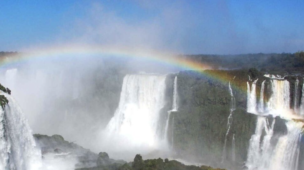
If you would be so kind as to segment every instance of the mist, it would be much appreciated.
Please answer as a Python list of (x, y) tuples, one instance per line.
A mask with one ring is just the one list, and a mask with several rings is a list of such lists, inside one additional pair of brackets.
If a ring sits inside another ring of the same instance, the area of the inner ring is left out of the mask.
[(2, 68), (0, 78), (1, 83), (12, 90), (12, 95), (21, 107), (32, 129), (34, 134), (43, 134), (50, 135), (57, 134), (61, 135), (68, 140), (90, 149), (98, 153), (101, 149), (99, 143), (103, 140), (101, 136), (103, 130), (113, 116), (118, 105), (122, 84), (123, 77), (127, 74), (148, 73), (166, 74), (174, 72), (180, 69), (161, 63), (138, 59), (114, 58), (101, 55), (99, 56), (73, 56), (62, 58), (60, 56), (53, 58), (42, 58), (32, 59), (17, 65), (12, 65), (6, 68)]
[[(7, 64), (0, 68), (0, 83), (12, 90), (12, 95), (20, 106), (31, 127), (33, 134), (62, 135), (66, 140), (89, 149), (95, 153), (108, 152), (112, 158), (131, 161), (138, 152), (146, 158), (171, 157), (176, 156), (169, 146), (173, 139), (166, 140), (164, 129), (166, 121), (172, 124), (174, 118), (170, 118), (169, 110), (171, 109), (172, 98), (161, 100), (162, 106), (150, 104), (159, 100), (160, 93), (172, 97), (173, 77), (186, 69), (164, 61), (168, 57), (180, 57), (204, 64), (210, 69), (217, 69), (229, 71), (254, 67), (260, 70), (292, 73), (300, 70), (297, 60), (289, 60), (293, 54), (282, 54), (282, 61), (275, 63), (272, 58), (280, 55), (265, 55), (259, 53), (292, 53), (300, 50), (304, 45), (303, 24), (300, 9), (302, 2), (288, 5), (284, 2), (270, 4), (267, 2), (261, 7), (255, 3), (240, 2), (236, 3), (224, 0), (191, 2), (180, 0), (174, 2), (164, 1), (142, 1), (132, 0), (127, 2), (107, 1), (99, 2), (95, 1), (67, 3), (40, 3), (39, 9), (29, 4), (29, 9), (23, 9), (21, 5), (3, 4), (8, 9), (13, 9), (2, 16), (13, 16), (5, 20), (0, 16), (1, 29), (8, 34), (0, 39), (0, 50), (17, 51), (17, 59), (6, 57)], [(139, 132), (151, 117), (142, 117), (134, 122), (129, 120), (130, 112), (143, 113), (147, 111), (134, 107), (132, 103), (136, 98), (140, 101), (149, 101), (140, 105), (155, 107), (159, 117), (154, 119), (161, 123), (151, 123), (151, 127), (157, 130), (155, 137), (156, 142), (150, 145), (145, 138), (152, 137), (130, 133), (121, 133), (121, 126), (110, 127), (112, 120), (127, 125), (123, 128), (133, 125)], [(190, 124), (196, 121), (198, 130), (202, 126), (198, 122), (203, 111), (198, 113), (190, 107), (194, 99), (185, 100), (200, 94), (192, 91), (192, 87), (197, 86), (199, 91), (202, 76), (198, 76), (194, 79), (190, 72), (185, 72), (183, 83), (189, 85), (188, 91), (182, 89), (186, 97), (182, 102), (190, 110), (196, 113), (197, 119), (179, 123)], [(50, 169), (73, 169), (75, 165), (80, 162), (75, 156), (63, 158), (53, 153), (45, 154), (44, 166)], [(189, 161), (218, 165), (215, 158), (202, 155), (196, 160), (198, 150), (190, 150), (182, 156), (188, 157)], [(108, 49), (112, 48), (122, 56), (104, 53), (96, 54), (90, 53), (90, 49)], [(85, 49), (83, 54), (66, 54), (65, 50), (71, 47)], [(53, 51), (57, 52), (56, 56), (46, 57), (32, 57), (31, 54), (47, 53)], [(157, 76), (166, 76), (163, 86), (158, 88), (159, 80)], [(139, 54), (150, 54), (151, 58), (134, 57), (132, 52)], [(232, 144), (223, 150), (230, 154), (233, 149)], [(136, 77), (124, 83), (127, 74)], [(195, 148), (196, 143), (187, 143), (191, 149)], [(15, 24), (5, 24), (7, 20), (13, 20)], [(201, 147), (201, 151), (208, 152), (209, 148)], [(217, 148), (221, 147), (221, 141), (217, 141)], [(292, 65), (290, 70), (280, 71)], [(173, 136), (173, 127), (168, 134)], [(205, 140), (198, 137), (198, 143)], [(246, 55), (246, 53), (256, 53), (256, 55)], [(27, 20), (22, 18), (27, 13)], [(147, 77), (141, 79), (141, 74)], [(240, 82), (248, 81), (243, 78)], [(132, 87), (127, 88), (128, 82)], [(147, 85), (151, 89), (144, 89)], [(153, 60), (153, 55), (158, 58)], [(228, 103), (228, 98), (223, 105)]]

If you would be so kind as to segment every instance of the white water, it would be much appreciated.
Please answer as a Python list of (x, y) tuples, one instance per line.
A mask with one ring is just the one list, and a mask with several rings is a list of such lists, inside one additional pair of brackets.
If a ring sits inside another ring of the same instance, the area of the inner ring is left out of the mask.
[(232, 90), (230, 82), (229, 83), (228, 88), (229, 86), (229, 91), (231, 98), (230, 114), (229, 115), (227, 121), (227, 130), (226, 132), (224, 144), (222, 156), (222, 164), (225, 160), (226, 156), (226, 152), (227, 138), (229, 134), (231, 126), (233, 119), (233, 113), (235, 109), (235, 99), (233, 94), (233, 90)]
[(178, 97), (177, 76), (175, 76), (174, 81), (173, 97), (172, 108), (172, 110), (168, 111), (168, 116), (166, 121), (165, 130), (165, 137), (167, 142), (170, 142), (168, 141), (169, 137), (168, 136), (169, 124), (171, 113), (177, 111), (178, 109)]
[(301, 103), (300, 108), (300, 112), (299, 112), (301, 116), (304, 116), (304, 83), (303, 81), (302, 92)]
[(294, 104), (293, 108), (296, 113), (298, 113), (298, 102), (299, 96), (298, 91), (299, 81), (297, 78), (295, 82), (294, 93)]
[(290, 104), (290, 86), (288, 81), (286, 80), (271, 80), (272, 88), (273, 93), (269, 100), (268, 107), (268, 112), (273, 115), (284, 117), (289, 117), (291, 113)]
[(21, 111), (14, 100), (11, 96), (1, 92), (1, 95), (3, 95), (7, 98), (9, 102), (7, 106), (3, 110), (0, 106), (0, 123), (1, 121), (0, 128), (0, 169), (3, 170), (7, 169), (12, 170), (35, 170), (40, 168), (41, 164), (41, 156), (40, 152), (37, 148), (30, 129), (26, 120), (23, 116)]
[(264, 80), (261, 85), (260, 97), (259, 108), (259, 113), (263, 113), (264, 111), (264, 94), (265, 84), (265, 80)]
[(165, 85), (166, 75), (127, 75), (124, 77), (122, 91), (120, 97), (119, 105), (113, 117), (108, 124), (105, 131), (107, 140), (111, 144), (111, 148), (106, 148), (112, 150), (121, 152), (126, 151), (134, 151), (139, 152), (144, 149), (149, 151), (157, 149), (160, 147), (162, 138), (159, 132), (158, 125), (161, 110), (165, 105), (165, 96), (166, 83)]
[(177, 76), (175, 76), (174, 81), (174, 85), (173, 98), (172, 111), (177, 111), (178, 109), (178, 87), (177, 80)]
[(247, 84), (247, 112), (252, 113), (256, 113), (256, 103), (257, 105), (256, 96), (256, 84), (258, 80), (259, 79), (257, 79), (253, 81), (250, 89), (250, 85), (248, 81)]
[(273, 152), (274, 152), (271, 158), (271, 163), (268, 169), (271, 170), (296, 170), (295, 168), (299, 167), (296, 163), (299, 158), (299, 152), (298, 154), (299, 145), (299, 141), (301, 130), (301, 129), (296, 126), (295, 126), (293, 122), (288, 122), (287, 125), (288, 132), (287, 135), (281, 137), (278, 142)]
[[(246, 165), (248, 168), (248, 170), (269, 170), (269, 164), (271, 164), (274, 162), (269, 161), (269, 157), (271, 157), (273, 153), (272, 152), (271, 139), (273, 134), (273, 130), (275, 121), (273, 121), (271, 126), (269, 126), (269, 124), (266, 118), (264, 117), (258, 117), (257, 121), (256, 126), (255, 134), (251, 137), (250, 142), (250, 144), (248, 152), (248, 156), (247, 160)], [(261, 140), (263, 131), (265, 131), (266, 135), (264, 137), (262, 143)]]
[[(255, 134), (251, 137), (250, 141), (250, 145), (248, 151), (248, 155), (246, 163), (248, 170), (297, 170), (299, 161), (300, 149), (299, 142), (300, 144), (301, 125), (292, 121), (290, 119), (294, 116), (292, 111), (290, 108), (290, 88), (288, 80), (271, 80), (272, 88), (272, 94), (268, 102), (265, 107), (266, 107), (263, 112), (260, 108), (260, 111), (265, 114), (269, 114), (275, 116), (279, 116), (282, 118), (288, 118), (286, 123), (287, 130), (287, 134), (280, 136), (273, 136), (273, 132), (275, 121), (270, 125), (266, 117), (258, 117), (256, 127)], [(261, 108), (262, 95), (264, 91), (263, 83), (262, 83), (260, 103)], [(246, 107), (255, 108), (258, 106), (254, 106), (252, 101), (247, 104), (253, 104)], [(278, 138), (277, 143), (273, 143), (271, 139)], [(252, 95), (249, 89), (248, 91), (248, 95)], [(266, 134), (263, 136), (263, 132)]]
[(284, 118), (289, 117), (292, 115), (292, 111), (290, 107), (290, 86), (288, 81), (286, 80), (278, 80), (272, 79), (274, 80), (271, 80), (272, 95), (271, 95), (269, 100), (266, 104), (263, 98), (264, 98), (265, 81), (262, 82), (261, 87), (259, 102), (259, 105), (257, 105), (256, 90), (256, 84), (257, 80), (256, 80), (252, 83), (251, 88), (249, 82), (247, 82), (247, 112), (257, 114), (257, 110), (258, 108), (260, 114), (270, 114), (276, 116), (280, 116)]
[(236, 160), (236, 156), (235, 149), (236, 151), (235, 140), (235, 134), (233, 134), (232, 141), (232, 161), (235, 162)]
[(171, 124), (172, 129), (171, 140), (171, 146), (173, 149), (174, 141), (174, 126), (175, 122), (175, 118), (173, 115), (172, 122), (172, 126)]

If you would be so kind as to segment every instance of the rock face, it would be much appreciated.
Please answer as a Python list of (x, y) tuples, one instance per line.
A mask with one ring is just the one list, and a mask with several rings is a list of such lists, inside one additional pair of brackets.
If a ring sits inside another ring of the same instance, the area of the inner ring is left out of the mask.
[[(0, 104), (3, 110), (5, 106), (7, 103), (8, 105), (8, 100), (7, 99), (4, 95), (0, 95)], [(6, 88), (0, 84), (0, 90), (5, 93), (10, 94), (11, 94), (11, 90), (7, 88)]]
[(160, 158), (156, 159), (143, 160), (141, 155), (136, 155), (133, 162), (122, 164), (124, 165), (118, 164), (113, 164), (106, 166), (101, 166), (89, 168), (85, 168), (79, 169), (77, 170), (225, 170), (223, 169), (215, 169), (211, 167), (207, 166), (187, 166), (179, 162), (174, 160), (170, 161), (167, 159), (164, 160)]
[[(223, 161), (226, 162), (224, 167), (227, 167), (227, 162), (234, 165), (238, 162), (245, 162), (250, 138), (253, 133), (255, 128), (256, 116), (251, 114), (247, 114), (246, 109), (247, 96), (246, 95), (246, 83), (248, 79), (248, 75), (257, 76), (252, 70), (220, 71), (214, 71), (210, 70), (200, 74), (189, 71), (179, 72), (178, 77), (179, 110), (174, 113), (174, 121), (170, 131), (173, 132), (173, 138), (171, 144), (176, 152), (176, 156), (183, 159), (195, 160), (201, 162), (208, 162), (213, 166), (223, 166)], [(229, 132), (227, 134), (227, 122), (231, 107), (231, 96), (229, 93), (229, 81), (234, 95), (236, 107), (232, 115), (232, 120)], [(225, 138), (227, 150), (223, 156)], [(232, 146), (234, 145), (238, 147), (232, 153)], [(237, 158), (232, 158), (234, 154)]]
[[(263, 81), (264, 83), (264, 89), (263, 98), (266, 103), (273, 94), (271, 78), (265, 77), (263, 73), (255, 69), (245, 69), (243, 70), (209, 70), (199, 73), (191, 71), (183, 71), (178, 74), (179, 109), (171, 117), (168, 135), (171, 136), (169, 140), (171, 146), (175, 152), (176, 157), (190, 161), (205, 162), (212, 166), (219, 167), (224, 167), (230, 169), (244, 169), (251, 137), (255, 132), (256, 124), (258, 116), (247, 112), (247, 85), (251, 88), (254, 83), (256, 88), (254, 101), (259, 102)], [(298, 110), (302, 101), (301, 96), (303, 96), (302, 91), (303, 78), (299, 76), (288, 76), (280, 75), (277, 79), (287, 80), (289, 83), (290, 103), (288, 107), (296, 111)], [(287, 133), (286, 121), (278, 117), (267, 116), (266, 121), (270, 123), (275, 119), (273, 141), (275, 142), (283, 135)], [(301, 149), (300, 160), (303, 156), (303, 146), (301, 145)], [(265, 131), (261, 136), (265, 137)], [(259, 112), (258, 107), (256, 111)]]
[(40, 147), (43, 158), (45, 154), (55, 154), (62, 155), (67, 157), (74, 156), (78, 161), (78, 165), (77, 163), (76, 167), (85, 167), (93, 164), (94, 165), (96, 166), (98, 155), (94, 153), (87, 149), (83, 148), (80, 146), (74, 143), (66, 141), (63, 137), (59, 135), (48, 136), (46, 135), (36, 134), (35, 133), (34, 138), (38, 146)]

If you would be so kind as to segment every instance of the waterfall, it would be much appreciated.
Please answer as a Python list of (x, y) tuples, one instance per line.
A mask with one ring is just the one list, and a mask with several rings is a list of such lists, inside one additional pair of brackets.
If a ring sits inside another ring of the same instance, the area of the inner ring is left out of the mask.
[(172, 129), (171, 140), (171, 146), (173, 149), (174, 141), (174, 129), (175, 119), (173, 118), (175, 118), (173, 115), (172, 122), (172, 126), (171, 124)]
[(302, 92), (301, 100), (300, 111), (300, 115), (303, 116), (304, 116), (304, 83), (303, 81)]
[[(274, 134), (275, 119), (274, 118), (270, 126), (269, 118), (263, 117), (258, 117), (257, 120), (255, 132), (252, 136), (250, 140), (246, 164), (248, 170), (298, 170), (299, 163), (301, 131), (300, 125), (297, 125), (298, 123), (291, 121), (282, 122), (287, 128), (287, 133), (283, 135), (279, 136)], [(276, 80), (271, 80), (272, 90), (272, 94), (268, 102), (265, 109), (261, 109), (261, 106), (265, 107), (265, 106), (261, 104), (264, 91), (264, 86), (262, 82), (261, 92), (260, 107), (259, 112), (272, 115), (273, 117), (278, 116), (282, 118), (292, 118), (292, 112), (290, 108), (290, 83), (286, 80)], [(248, 89), (248, 95), (254, 94), (249, 90)], [(296, 93), (298, 87), (295, 87), (295, 94)], [(252, 107), (251, 105), (247, 105), (247, 107)], [(274, 139), (277, 139), (277, 142), (274, 142)]]
[(297, 78), (295, 82), (294, 93), (294, 104), (293, 108), (296, 114), (297, 113), (298, 115), (298, 100), (299, 96), (298, 91), (299, 80)]
[(165, 138), (167, 142), (169, 142), (168, 139), (168, 134), (169, 124), (171, 113), (171, 111), (168, 111), (168, 116), (166, 121), (165, 130), (164, 138)]
[(250, 85), (248, 81), (247, 84), (247, 112), (252, 113), (256, 113), (256, 108), (257, 104), (256, 99), (256, 82), (259, 80), (257, 79), (253, 81), (250, 89)]
[(248, 153), (248, 155), (246, 165), (247, 166), (249, 170), (251, 169), (255, 169), (258, 165), (260, 156), (260, 141), (264, 126), (264, 121), (265, 121), (263, 117), (258, 117), (256, 125), (255, 134), (251, 136), (250, 143)]
[(158, 123), (160, 115), (160, 111), (164, 108), (165, 104), (166, 75), (149, 75), (140, 74), (136, 75), (127, 75), (124, 77), (122, 89), (120, 97), (119, 105), (114, 115), (108, 124), (105, 130), (109, 141), (119, 143), (117, 146), (120, 151), (123, 149), (142, 148), (150, 148), (154, 149), (158, 147), (160, 139), (160, 135), (158, 129), (159, 124)]
[(226, 132), (224, 144), (222, 156), (222, 164), (225, 161), (226, 153), (227, 138), (229, 134), (231, 126), (233, 119), (233, 112), (235, 109), (235, 100), (231, 86), (230, 82), (229, 81), (228, 88), (229, 86), (229, 91), (231, 98), (230, 114), (229, 115), (227, 121), (227, 130)]
[(174, 79), (174, 83), (173, 98), (172, 111), (177, 111), (178, 109), (178, 92), (177, 81), (177, 77), (176, 75)]
[[(269, 128), (269, 123), (265, 117), (258, 117), (256, 125), (255, 134), (251, 136), (250, 143), (246, 165), (248, 168), (248, 170), (269, 170), (269, 164), (273, 163), (269, 160), (272, 155), (272, 150), (271, 139), (273, 135), (273, 130), (275, 122), (273, 119), (272, 125)], [(267, 134), (262, 138), (262, 136), (263, 131)], [(263, 140), (261, 143), (261, 139)]]
[(233, 134), (232, 141), (232, 161), (235, 162), (236, 160), (236, 156), (235, 149), (236, 151), (235, 147), (236, 149), (235, 142), (235, 134)]
[(270, 114), (284, 117), (289, 116), (290, 116), (291, 112), (290, 107), (290, 86), (288, 81), (286, 80), (271, 80), (272, 87), (272, 91), (273, 91), (272, 95), (270, 98), (268, 106), (269, 107), (268, 110)]
[(174, 81), (173, 95), (172, 108), (169, 112), (168, 110), (168, 115), (165, 127), (165, 137), (168, 143), (168, 133), (169, 125), (170, 117), (172, 112), (176, 112), (178, 109), (178, 97), (177, 76), (175, 76)]
[(288, 133), (280, 138), (273, 152), (274, 152), (273, 155), (269, 169), (272, 170), (297, 170), (298, 164), (297, 160), (299, 159), (299, 155), (298, 151), (300, 138), (301, 129), (294, 124), (294, 122), (289, 122), (285, 125), (287, 125)]
[[(300, 156), (300, 152), (301, 146), (300, 146), (297, 148), (296, 155), (295, 168), (293, 169), (298, 170), (299, 168), (300, 161), (299, 163)], [(302, 135), (302, 133), (300, 133), (299, 138), (298, 144), (301, 145)]]
[(38, 169), (41, 165), (41, 155), (40, 150), (36, 149), (36, 145), (30, 129), (28, 125), (27, 121), (23, 116), (21, 110), (17, 105), (13, 98), (11, 96), (1, 92), (1, 95), (3, 95), (8, 99), (8, 103), (4, 109), (0, 106), (0, 169), (2, 170), (6, 169), (11, 170), (34, 170)]
[(261, 85), (260, 97), (259, 108), (259, 113), (263, 113), (264, 111), (264, 94), (265, 84), (265, 80), (264, 80)]

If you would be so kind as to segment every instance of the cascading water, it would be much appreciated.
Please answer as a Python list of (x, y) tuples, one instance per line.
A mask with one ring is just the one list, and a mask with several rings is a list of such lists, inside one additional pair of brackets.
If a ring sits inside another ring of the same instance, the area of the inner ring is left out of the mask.
[(297, 170), (298, 166), (297, 161), (299, 157), (298, 148), (299, 150), (299, 141), (301, 130), (301, 129), (296, 126), (295, 126), (294, 122), (289, 122), (285, 125), (287, 125), (288, 133), (280, 138), (274, 150), (271, 158), (272, 162), (269, 166), (269, 168), (267, 169), (274, 170)]
[[(293, 116), (295, 116), (290, 106), (290, 86), (288, 80), (278, 80), (272, 79), (271, 82), (272, 93), (268, 102), (262, 107), (265, 107), (264, 111), (259, 109), (260, 113), (265, 114), (272, 115), (273, 117), (278, 116), (288, 120), (280, 126), (286, 126), (287, 130), (286, 135), (285, 133), (280, 136), (274, 135), (275, 118), (270, 126), (268, 120), (270, 119), (266, 117), (258, 117), (256, 127), (255, 134), (251, 136), (250, 143), (246, 165), (249, 170), (298, 170), (300, 150), (301, 129), (300, 122), (296, 122), (292, 121)], [(264, 95), (264, 87), (263, 82), (261, 87), (260, 104), (260, 109), (261, 107), (261, 102)], [(253, 108), (252, 104), (247, 106)], [(248, 93), (249, 96), (253, 93)], [(277, 142), (274, 142), (276, 138)]]
[(177, 80), (177, 76), (175, 76), (174, 81), (174, 85), (173, 98), (172, 111), (177, 111), (178, 109), (178, 93)]
[(302, 92), (301, 101), (299, 114), (302, 116), (304, 116), (304, 83), (303, 81)]
[(165, 137), (168, 143), (168, 134), (169, 124), (171, 113), (171, 111), (168, 111), (168, 116), (166, 121), (165, 130), (164, 139)]
[[(230, 131), (231, 126), (233, 119), (233, 113), (235, 109), (235, 100), (231, 86), (230, 81), (228, 87), (229, 87), (229, 91), (231, 98), (230, 114), (229, 114), (227, 122), (227, 129), (225, 137), (224, 146), (222, 156), (222, 162), (224, 162), (226, 156), (226, 152), (227, 138)], [(233, 156), (234, 152), (233, 154), (232, 152), (232, 158)]]
[(295, 83), (294, 92), (294, 104), (293, 108), (296, 113), (298, 113), (298, 103), (299, 95), (298, 91), (299, 83), (299, 79), (296, 79)]
[[(266, 118), (264, 117), (258, 117), (255, 133), (250, 139), (250, 143), (246, 165), (247, 166), (249, 170), (268, 170), (269, 164), (269, 156), (270, 158), (272, 154), (271, 152), (272, 150), (271, 139), (273, 135), (273, 132), (275, 121), (273, 121), (271, 126), (269, 126), (269, 124)], [(267, 134), (262, 138), (262, 136), (263, 131)], [(261, 144), (261, 142), (263, 138), (263, 140)]]
[(4, 95), (8, 99), (8, 104), (4, 108), (0, 107), (0, 170), (35, 170), (40, 168), (41, 164), (41, 155), (40, 150), (36, 149), (36, 145), (28, 125), (26, 119), (23, 118), (22, 113), (20, 109), (14, 100), (11, 96), (1, 92), (1, 95)]
[(235, 162), (236, 160), (236, 156), (235, 149), (236, 151), (235, 140), (235, 134), (233, 134), (232, 141), (232, 161)]
[(250, 85), (248, 81), (247, 84), (247, 112), (252, 113), (256, 113), (256, 103), (257, 105), (256, 100), (256, 82), (259, 80), (257, 79), (253, 81), (250, 89)]
[(176, 112), (178, 109), (178, 96), (177, 81), (177, 76), (175, 76), (174, 81), (173, 97), (172, 106), (172, 110), (168, 111), (168, 115), (165, 128), (165, 137), (168, 143), (168, 133), (169, 125), (170, 117), (172, 112)]
[(291, 114), (290, 105), (290, 86), (288, 81), (286, 80), (271, 80), (272, 87), (272, 91), (273, 91), (272, 95), (270, 98), (267, 109), (270, 114), (284, 117), (289, 116), (290, 112)]
[(107, 138), (111, 143), (116, 142), (118, 148), (117, 149), (121, 151), (124, 149), (129, 150), (136, 148), (139, 150), (142, 148), (149, 149), (156, 149), (160, 146), (161, 137), (159, 129), (159, 124), (160, 111), (164, 108), (165, 104), (166, 75), (151, 75), (139, 74), (137, 75), (125, 75), (123, 82), (122, 91), (120, 97), (119, 105), (113, 117), (108, 124), (105, 131)]
[(174, 126), (175, 122), (175, 118), (173, 115), (172, 122), (172, 126), (171, 124), (172, 129), (171, 142), (171, 147), (173, 147), (174, 143)]
[(264, 94), (265, 84), (265, 80), (264, 80), (261, 85), (260, 97), (259, 108), (259, 113), (263, 113), (264, 111)]

